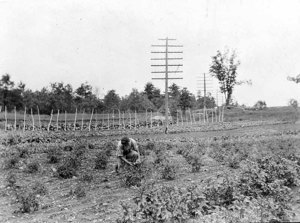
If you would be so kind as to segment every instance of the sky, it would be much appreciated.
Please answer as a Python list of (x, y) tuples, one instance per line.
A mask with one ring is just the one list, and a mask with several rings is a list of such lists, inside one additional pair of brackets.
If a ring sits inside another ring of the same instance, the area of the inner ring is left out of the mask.
[[(142, 92), (147, 81), (164, 91), (164, 81), (150, 79), (154, 77), (163, 77), (163, 74), (152, 74), (153, 68), (151, 58), (158, 55), (150, 55), (154, 44), (163, 44), (157, 39), (166, 37), (177, 39), (171, 43), (183, 45), (182, 74), (171, 76), (184, 78), (173, 82), (182, 87), (187, 87), (189, 91), (196, 95), (201, 88), (200, 82), (204, 72), (208, 76), (212, 56), (216, 55), (217, 50), (234, 49), (241, 63), (238, 69), (237, 80), (252, 80), (252, 85), (235, 86), (232, 99), (251, 107), (259, 100), (265, 100), (268, 106), (285, 106), (292, 97), (300, 101), (300, 85), (286, 80), (288, 76), (297, 76), (300, 72), (300, 1), (296, 0), (134, 0), (32, 0), (20, 1), (0, 0), (0, 75), (8, 73), (15, 83), (24, 82), (27, 88), (38, 90), (54, 82), (61, 82), (72, 85), (75, 90), (81, 83), (89, 82), (101, 97), (113, 88), (121, 96), (127, 95), (135, 88)], [(209, 88), (216, 95), (218, 84), (214, 82)]]

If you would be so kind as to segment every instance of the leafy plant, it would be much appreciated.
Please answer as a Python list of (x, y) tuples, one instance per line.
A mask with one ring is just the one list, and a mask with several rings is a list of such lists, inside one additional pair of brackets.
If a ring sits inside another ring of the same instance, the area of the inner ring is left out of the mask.
[(32, 162), (28, 164), (27, 164), (26, 168), (26, 172), (30, 173), (34, 173), (38, 172), (40, 168), (40, 164), (36, 161), (34, 161)]
[(108, 162), (109, 157), (103, 152), (99, 152), (96, 156), (95, 163), (95, 169), (106, 169)]

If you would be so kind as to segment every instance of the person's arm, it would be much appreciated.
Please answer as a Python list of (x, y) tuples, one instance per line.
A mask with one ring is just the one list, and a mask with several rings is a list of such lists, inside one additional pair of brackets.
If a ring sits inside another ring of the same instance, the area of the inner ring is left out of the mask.
[(129, 161), (123, 156), (121, 157), (122, 156), (118, 157), (129, 165), (132, 166), (133, 166), (133, 163)]
[(134, 150), (138, 153), (138, 158), (135, 163), (140, 163), (141, 162), (140, 158), (140, 154), (137, 143), (134, 139), (132, 142)]

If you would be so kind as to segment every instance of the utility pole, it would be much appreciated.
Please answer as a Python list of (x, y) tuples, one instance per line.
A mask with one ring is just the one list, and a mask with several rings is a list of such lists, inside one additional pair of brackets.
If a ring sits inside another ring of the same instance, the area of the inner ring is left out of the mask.
[(203, 105), (203, 109), (204, 121), (205, 121), (207, 117), (206, 114), (206, 107), (207, 103), (206, 102), (207, 92), (208, 92), (212, 93), (213, 83), (212, 79), (211, 78), (207, 79), (206, 75), (204, 72), (203, 77), (199, 76), (198, 79), (198, 88), (202, 89), (200, 90), (198, 90), (198, 92), (202, 90), (204, 92)]
[[(158, 39), (163, 42), (164, 40), (165, 44), (159, 45), (152, 45), (152, 47), (161, 47), (165, 49), (165, 51), (151, 51), (151, 53), (158, 54), (164, 54), (165, 56), (166, 57), (152, 58), (151, 59), (151, 60), (156, 61), (163, 61), (166, 63), (162, 64), (153, 64), (150, 66), (155, 67), (164, 67), (164, 71), (161, 70), (157, 71), (153, 71), (150, 73), (165, 73), (165, 77), (163, 78), (152, 78), (152, 80), (165, 80), (165, 132), (167, 135), (168, 131), (169, 119), (168, 96), (168, 80), (175, 79), (184, 79), (182, 78), (170, 78), (169, 75), (171, 73), (180, 73), (184, 72), (182, 71), (177, 70), (184, 65), (180, 64), (169, 64), (169, 61), (174, 60), (181, 60), (184, 58), (180, 57), (170, 57), (169, 59), (169, 54), (174, 54), (178, 55), (184, 53), (181, 51), (169, 51), (169, 48), (172, 48), (183, 47), (183, 45), (175, 45), (169, 44), (169, 41), (174, 41), (177, 39), (169, 39), (168, 37), (164, 39)], [(169, 67), (173, 67), (178, 68), (175, 70), (169, 70)]]

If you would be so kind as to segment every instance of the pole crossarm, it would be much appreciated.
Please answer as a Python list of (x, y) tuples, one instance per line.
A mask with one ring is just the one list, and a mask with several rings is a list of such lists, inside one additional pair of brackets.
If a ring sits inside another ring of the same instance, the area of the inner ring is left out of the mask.
[(177, 79), (184, 79), (182, 78), (151, 78), (154, 80), (164, 80)]
[[(184, 66), (181, 64), (168, 64), (168, 66)], [(150, 66), (157, 67), (164, 67), (167, 65), (163, 65), (161, 64), (159, 65), (152, 65)]]
[[(183, 45), (168, 45), (168, 47), (183, 47)], [(153, 47), (166, 47), (166, 45), (150, 45)]]
[[(168, 71), (167, 73), (179, 73), (183, 73), (183, 71)], [(150, 72), (153, 73), (166, 73), (165, 71), (152, 71), (154, 72)]]
[(162, 38), (157, 40), (168, 41), (166, 40), (170, 41), (168, 40), (174, 41), (177, 39), (164, 38), (165, 39)]
[(151, 53), (183, 53), (183, 51), (167, 51), (169, 52), (163, 51), (151, 51)]
[[(151, 60), (166, 60), (166, 58), (151, 58)], [(168, 58), (168, 60), (181, 60), (184, 58)]]

